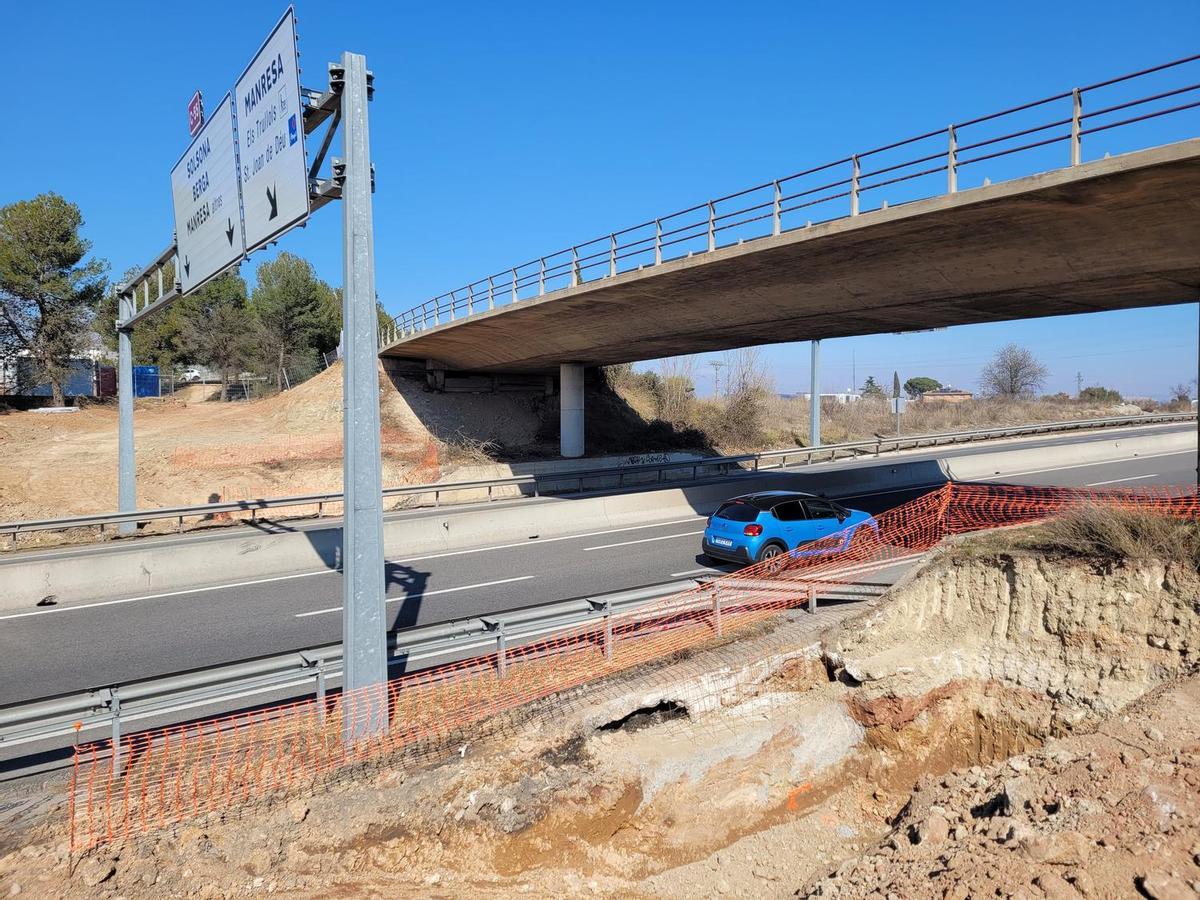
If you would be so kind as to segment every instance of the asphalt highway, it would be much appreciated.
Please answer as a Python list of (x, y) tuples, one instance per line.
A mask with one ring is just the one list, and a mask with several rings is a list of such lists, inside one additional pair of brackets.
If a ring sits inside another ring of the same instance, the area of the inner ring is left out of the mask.
[[(0, 614), (0, 705), (336, 642), (341, 638), (340, 574), (317, 571), (221, 586), (107, 599)], [(732, 570), (735, 566), (708, 566), (697, 559), (704, 517), (688, 516), (644, 525), (390, 560), (387, 564), (388, 615), (391, 628), (430, 624), (577, 597), (589, 596)], [(987, 479), (1012, 483), (1109, 486), (1194, 483), (1195, 452), (1149, 454), (1123, 461), (1028, 470)], [(912, 499), (914, 491), (842, 497), (844, 504), (876, 513)], [(958, 456), (971, 448), (947, 448), (930, 456)], [(995, 450), (995, 445), (979, 445), (974, 452)]]

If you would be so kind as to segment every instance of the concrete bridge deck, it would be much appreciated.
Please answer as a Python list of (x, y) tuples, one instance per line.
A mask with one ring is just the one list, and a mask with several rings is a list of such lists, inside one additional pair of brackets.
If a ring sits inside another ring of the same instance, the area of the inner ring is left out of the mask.
[(1200, 299), (1200, 138), (835, 220), (580, 284), (418, 332), (384, 347), (380, 355), (433, 361), (447, 368), (479, 371), (536, 372), (556, 370), (562, 362), (601, 365), (754, 345), (1188, 302)]

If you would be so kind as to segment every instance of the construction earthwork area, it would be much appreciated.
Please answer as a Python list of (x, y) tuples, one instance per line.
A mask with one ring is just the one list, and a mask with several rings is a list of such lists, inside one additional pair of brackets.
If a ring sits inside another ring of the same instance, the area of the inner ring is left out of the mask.
[[(6, 833), (0, 839), (0, 895), (111, 897), (358, 897), (559, 896), (646, 897), (1188, 897), (1200, 886), (1200, 593), (1194, 499), (1150, 510), (1167, 533), (1161, 553), (1067, 545), (1029, 504), (1026, 525), (938, 537), (932, 516), (966, 525), (988, 508), (1021, 509), (1030, 497), (951, 487), (921, 500), (906, 534), (928, 534), (933, 545), (924, 562), (879, 598), (859, 603), (824, 602), (814, 614), (785, 597), (791, 572), (742, 570), (721, 632), (676, 599), (651, 626), (619, 633), (608, 662), (581, 636), (511, 659), (504, 682), (489, 668), (461, 668), (404, 682), (391, 696), (392, 728), (406, 737), (330, 767), (342, 704), (324, 709), (334, 724), (280, 714), (286, 726), (229, 722), (222, 754), (213, 753), (213, 733), (176, 731), (169, 741), (127, 746), (121, 773), (83, 754), (70, 789), (59, 780), (7, 791)], [(763, 590), (782, 600), (755, 603)]]

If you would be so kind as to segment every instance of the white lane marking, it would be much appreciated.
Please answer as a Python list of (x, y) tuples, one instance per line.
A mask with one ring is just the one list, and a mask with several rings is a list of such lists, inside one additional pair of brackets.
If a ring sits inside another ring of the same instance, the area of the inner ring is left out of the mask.
[(1085, 486), (1100, 486), (1144, 479), (1158, 477), (1158, 473), (1148, 473), (1148, 474), (1097, 482), (1089, 483)]
[(0, 616), (0, 620), (13, 619), (59, 612), (67, 612), (121, 604), (139, 601), (187, 595), (228, 588), (246, 587), (325, 574), (337, 574), (332, 570), (321, 570), (323, 571), (300, 573), (230, 584), (194, 588), (152, 595), (148, 595), (58, 607), (50, 607), (24, 612)]
[(961, 480), (971, 482), (977, 482), (997, 478), (1003, 478), (1057, 471), (1069, 469), (1088, 468), (1132, 462), (1136, 460), (1142, 460), (1165, 457), (1178, 456), (1194, 456), (1193, 451), (1173, 451), (1167, 452), (1141, 455), (1118, 460), (1112, 460), (1062, 466), (1013, 472), (1006, 472)]
[[(385, 602), (389, 603), (409, 599), (422, 599), (426, 597), (522, 581), (528, 580), (538, 577), (534, 575), (525, 575), (516, 577), (475, 584), (424, 592), (417, 594), (408, 594), (398, 597), (388, 598)], [(293, 616), (298, 618), (342, 611), (343, 607), (339, 606), (296, 614)]]
[(692, 522), (703, 520), (706, 516), (694, 516), (688, 518), (606, 530), (581, 534), (566, 535), (547, 538), (528, 539), (524, 541), (486, 547), (452, 551), (407, 558), (397, 562), (413, 562), (446, 557), (522, 547), (537, 546), (541, 544), (599, 536), (611, 534)]
[(584, 552), (621, 547), (636, 544), (686, 537), (690, 537), (703, 534), (703, 530), (690, 532), (622, 542), (611, 544), (584, 548)]
[[(31, 616), (108, 606), (146, 600), (159, 599), (227, 589), (247, 587), (279, 581), (315, 576), (340, 574), (337, 570), (323, 569), (314, 571), (234, 583), (212, 585), (164, 593), (65, 606), (50, 607), (14, 614), (0, 615), (0, 621)], [(686, 523), (702, 520), (705, 516), (696, 516), (688, 518), (633, 526), (575, 535), (568, 535), (536, 540), (528, 540), (516, 543), (440, 553), (400, 560), (386, 560), (390, 563), (403, 563), (548, 543)]]

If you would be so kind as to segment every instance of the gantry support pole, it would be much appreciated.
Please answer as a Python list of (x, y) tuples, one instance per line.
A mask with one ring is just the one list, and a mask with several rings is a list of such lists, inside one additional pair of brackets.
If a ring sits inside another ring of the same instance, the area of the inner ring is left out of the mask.
[[(134, 396), (132, 372), (132, 328), (122, 326), (134, 315), (134, 302), (132, 293), (121, 294), (118, 300), (118, 405), (119, 417), (118, 440), (118, 511), (123, 513), (136, 511), (136, 466), (133, 415)], [(129, 535), (136, 531), (136, 522), (123, 522), (118, 525), (118, 534)]]
[(345, 181), (342, 190), (344, 233), (344, 450), (343, 623), (344, 689), (347, 695), (344, 735), (347, 743), (384, 732), (388, 726), (385, 605), (377, 329), (368, 115), (368, 80), (364, 55), (343, 53), (344, 84), (341, 102), (344, 142)]

